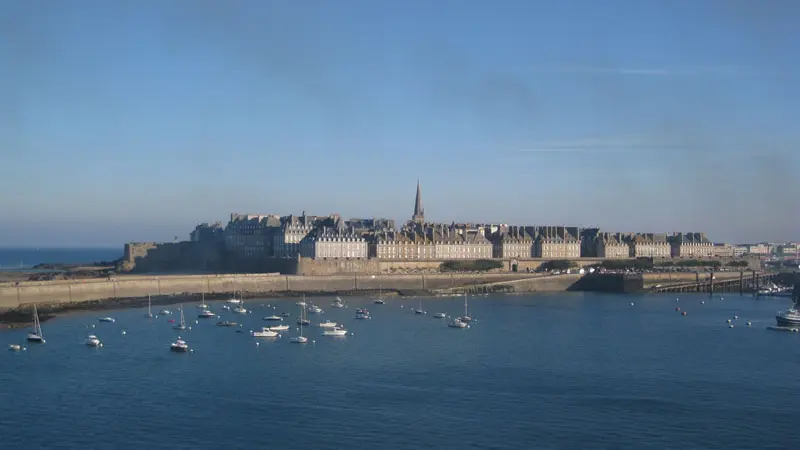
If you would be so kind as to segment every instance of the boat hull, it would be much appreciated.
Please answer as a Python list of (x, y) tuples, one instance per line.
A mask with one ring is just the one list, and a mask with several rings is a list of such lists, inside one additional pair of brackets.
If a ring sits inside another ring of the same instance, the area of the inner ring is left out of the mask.
[(188, 347), (171, 346), (170, 350), (174, 352), (188, 352)]
[(253, 337), (258, 338), (269, 338), (278, 337), (278, 333), (274, 332), (268, 332), (255, 332), (253, 333)]
[(778, 315), (776, 318), (777, 325), (781, 327), (800, 327), (800, 317), (789, 317)]
[(29, 334), (27, 337), (27, 341), (29, 342), (44, 343), (45, 341), (43, 337), (37, 335)]

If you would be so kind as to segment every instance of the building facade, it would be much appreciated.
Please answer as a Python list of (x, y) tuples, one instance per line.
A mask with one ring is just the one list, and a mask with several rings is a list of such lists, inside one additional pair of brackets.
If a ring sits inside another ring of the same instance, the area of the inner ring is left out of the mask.
[(352, 229), (342, 228), (332, 228), (322, 227), (314, 230), (303, 238), (299, 245), (299, 252), (302, 257), (318, 259), (363, 259), (368, 258), (368, 244), (366, 239), (358, 234), (354, 233)]
[(714, 257), (721, 258), (733, 258), (735, 255), (735, 250), (734, 252), (735, 247), (731, 245), (722, 243), (716, 243), (713, 248), (714, 252)]
[(630, 257), (635, 258), (670, 258), (672, 255), (672, 247), (668, 239), (667, 234), (661, 233), (637, 233), (629, 236), (628, 240), (630, 248)]
[(277, 229), (280, 224), (280, 217), (273, 214), (242, 214), (232, 213), (229, 222), (223, 231), (225, 250), (234, 257), (241, 259), (257, 259), (269, 256), (273, 253), (272, 241), (271, 239), (273, 231)]
[(538, 235), (535, 241), (535, 257), (547, 259), (572, 259), (579, 258), (581, 254), (581, 246), (579, 230), (576, 228), (555, 226), (557, 227), (541, 227), (538, 232)]
[(630, 257), (630, 247), (628, 243), (624, 242), (623, 237), (618, 233), (602, 233), (596, 237), (596, 253), (597, 257), (609, 259), (625, 259)]
[(671, 256), (674, 258), (714, 258), (714, 244), (706, 237), (704, 233), (694, 232), (689, 233), (677, 233), (671, 237), (670, 243), (671, 245)]
[(492, 239), (493, 249), (492, 256), (495, 258), (514, 258), (525, 259), (534, 257), (535, 251), (535, 238), (528, 233), (524, 227), (513, 226), (502, 228), (492, 234)]

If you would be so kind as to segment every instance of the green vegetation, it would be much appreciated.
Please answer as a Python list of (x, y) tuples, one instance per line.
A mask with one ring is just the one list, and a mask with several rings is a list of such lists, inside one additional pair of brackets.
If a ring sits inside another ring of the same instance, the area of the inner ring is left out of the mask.
[(502, 261), (494, 260), (481, 259), (477, 260), (470, 260), (460, 261), (452, 260), (444, 261), (440, 266), (441, 271), (488, 271), (494, 269), (499, 269), (504, 266)]
[(574, 261), (568, 260), (552, 260), (544, 262), (539, 268), (538, 271), (546, 271), (565, 270), (578, 267)]
[(640, 258), (636, 259), (616, 260), (604, 260), (600, 265), (601, 268), (612, 270), (624, 270), (628, 269), (635, 270), (645, 270), (650, 269), (654, 266), (652, 260), (648, 258)]

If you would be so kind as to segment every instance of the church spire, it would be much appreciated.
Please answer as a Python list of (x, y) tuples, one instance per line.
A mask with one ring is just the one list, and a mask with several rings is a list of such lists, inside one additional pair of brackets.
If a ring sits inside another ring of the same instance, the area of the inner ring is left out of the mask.
[(424, 223), (424, 209), (422, 205), (421, 192), (420, 182), (418, 178), (414, 211), (413, 215), (412, 220), (417, 223)]

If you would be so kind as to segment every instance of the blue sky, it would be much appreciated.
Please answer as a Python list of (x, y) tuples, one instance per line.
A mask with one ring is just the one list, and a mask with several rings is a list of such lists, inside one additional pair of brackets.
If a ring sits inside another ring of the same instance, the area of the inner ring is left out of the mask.
[(598, 226), (614, 231), (706, 231), (716, 241), (798, 239), (800, 157), (798, 153), (798, 58), (792, 47), (798, 40), (799, 2), (730, 0), (432, 1), (105, 1), (2, 2), (0, 15), (0, 245), (118, 245), (131, 240), (166, 240), (185, 236), (197, 222), (226, 220), (230, 212), (339, 214), (410, 218), (417, 178), (421, 178), (426, 214), (430, 220)]

